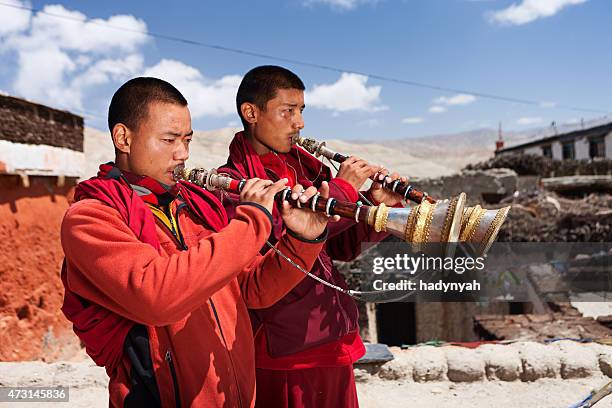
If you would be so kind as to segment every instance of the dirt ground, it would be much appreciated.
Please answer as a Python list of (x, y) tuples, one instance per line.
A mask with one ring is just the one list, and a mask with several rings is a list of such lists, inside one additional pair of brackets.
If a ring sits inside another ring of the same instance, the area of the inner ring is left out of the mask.
[[(584, 398), (592, 388), (605, 384), (609, 379), (601, 375), (588, 378), (571, 380), (553, 379), (541, 379), (531, 382), (521, 382), (483, 381), (471, 383), (435, 382), (418, 383), (394, 381), (373, 378), (357, 384), (361, 408), (458, 408), (462, 407), (479, 408), (561, 408), (568, 407)], [(20, 363), (0, 363), (0, 386), (32, 386), (53, 385), (70, 386), (68, 403), (36, 403), (37, 408), (60, 408), (64, 407), (87, 408), (99, 408), (108, 407), (107, 378), (103, 369), (90, 362), (45, 364), (40, 362), (24, 362)], [(594, 407), (598, 408), (612, 407), (612, 396), (608, 396)], [(0, 407), (25, 407), (24, 403), (0, 403)]]

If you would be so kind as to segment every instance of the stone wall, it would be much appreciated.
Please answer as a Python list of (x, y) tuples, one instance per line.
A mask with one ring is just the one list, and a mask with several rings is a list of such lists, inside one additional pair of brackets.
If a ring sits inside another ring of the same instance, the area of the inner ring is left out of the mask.
[(84, 123), (83, 118), (66, 111), (62, 111), (21, 99), (0, 94), (0, 139), (18, 143), (44, 145), (66, 148), (81, 152), (83, 151), (83, 137)]

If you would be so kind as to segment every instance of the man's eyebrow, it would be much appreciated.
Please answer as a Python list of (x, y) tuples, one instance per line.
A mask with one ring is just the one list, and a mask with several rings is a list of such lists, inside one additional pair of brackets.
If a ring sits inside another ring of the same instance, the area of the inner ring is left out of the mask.
[[(281, 105), (285, 106), (294, 107), (298, 107), (298, 104), (296, 103), (284, 103)], [(306, 105), (302, 105), (301, 108), (304, 108), (305, 106)]]
[(163, 135), (167, 135), (175, 137), (179, 137), (186, 136), (184, 137), (192, 136), (194, 132), (192, 129), (189, 133), (182, 135), (184, 134), (176, 132), (168, 131), (163, 133)]

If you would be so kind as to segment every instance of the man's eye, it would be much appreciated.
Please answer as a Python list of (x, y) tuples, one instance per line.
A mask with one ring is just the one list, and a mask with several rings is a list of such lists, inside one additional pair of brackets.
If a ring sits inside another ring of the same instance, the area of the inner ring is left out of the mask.
[(169, 143), (173, 143), (174, 141), (174, 139), (162, 139), (163, 141)]
[(184, 141), (188, 144), (191, 143), (192, 139), (187, 139)]

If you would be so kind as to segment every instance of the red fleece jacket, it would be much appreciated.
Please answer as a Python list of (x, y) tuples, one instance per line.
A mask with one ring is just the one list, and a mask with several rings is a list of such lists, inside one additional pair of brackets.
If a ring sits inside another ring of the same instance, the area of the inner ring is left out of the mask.
[[(255, 399), (255, 369), (253, 339), (247, 307), (261, 308), (273, 304), (303, 279), (304, 275), (272, 252), (264, 256), (257, 254), (272, 230), (269, 215), (256, 206), (242, 205), (237, 208), (235, 218), (217, 233), (206, 228), (193, 211), (183, 210), (176, 215), (187, 249), (183, 249), (162, 222), (156, 222), (139, 197), (133, 195), (122, 210), (95, 199), (82, 199), (70, 207), (62, 223), (61, 237), (66, 259), (65, 280), (67, 293), (73, 294), (87, 304), (93, 304), (119, 319), (124, 318), (146, 327), (149, 340), (149, 349), (162, 406), (220, 406), (253, 407)], [(123, 406), (132, 388), (130, 378), (133, 368), (127, 355), (121, 355), (120, 362), (110, 370), (110, 406)], [(306, 242), (284, 234), (278, 245), (280, 250), (307, 269), (311, 268), (323, 244)], [(141, 240), (124, 217), (125, 208), (129, 209), (127, 215), (145, 217), (147, 228), (154, 232), (159, 243), (159, 249)], [(131, 195), (117, 181), (110, 180), (127, 198)], [(176, 199), (171, 205), (171, 211), (177, 211)]]

